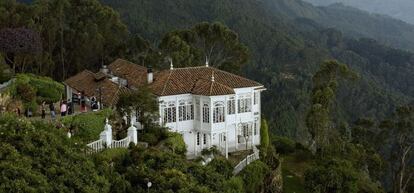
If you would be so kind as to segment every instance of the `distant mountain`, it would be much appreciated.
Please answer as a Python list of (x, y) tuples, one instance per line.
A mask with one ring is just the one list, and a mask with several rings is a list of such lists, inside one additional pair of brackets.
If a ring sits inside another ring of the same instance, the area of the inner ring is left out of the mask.
[(400, 19), (407, 22), (414, 24), (414, 0), (304, 0), (314, 4), (324, 6), (339, 2), (345, 5), (353, 6), (354, 7), (374, 13), (389, 15), (389, 16)]
[(382, 15), (374, 14), (342, 4), (332, 4), (328, 6), (320, 7), (316, 7), (309, 3), (299, 0), (264, 0), (268, 4), (267, 8), (276, 12), (292, 19), (292, 20), (304, 18), (310, 19), (326, 27), (331, 27), (342, 31), (345, 35), (356, 38), (360, 38), (363, 37), (375, 39), (384, 44), (394, 47), (414, 51), (414, 25), (409, 24), (400, 20), (388, 16)]

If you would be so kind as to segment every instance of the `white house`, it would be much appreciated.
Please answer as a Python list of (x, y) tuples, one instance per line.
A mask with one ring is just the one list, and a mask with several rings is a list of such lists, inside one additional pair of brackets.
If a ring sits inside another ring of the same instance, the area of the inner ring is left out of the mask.
[[(121, 86), (132, 89), (140, 88), (140, 86), (147, 85), (157, 97), (159, 104), (159, 123), (182, 135), (187, 146), (187, 153), (189, 157), (200, 155), (201, 150), (215, 146), (226, 156), (231, 152), (253, 148), (254, 145), (260, 145), (261, 96), (261, 92), (265, 90), (264, 86), (261, 84), (243, 77), (208, 66), (181, 68), (175, 68), (171, 65), (170, 69), (157, 72), (152, 72), (152, 68), (148, 68), (120, 59), (118, 59), (108, 66), (108, 69), (102, 71), (107, 73), (111, 80), (123, 80)], [(67, 92), (79, 91), (71, 84), (67, 84)], [(72, 81), (64, 81), (67, 83)]]

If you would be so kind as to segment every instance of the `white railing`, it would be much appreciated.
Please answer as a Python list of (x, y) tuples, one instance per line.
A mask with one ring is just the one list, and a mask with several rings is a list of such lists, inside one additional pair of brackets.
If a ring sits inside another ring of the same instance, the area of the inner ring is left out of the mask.
[(110, 144), (109, 148), (128, 148), (129, 146), (129, 144), (131, 141), (129, 136), (121, 140), (117, 141), (118, 140), (113, 140), (111, 146)]
[(244, 159), (237, 165), (235, 167), (233, 171), (233, 175), (237, 175), (240, 172), (248, 165), (252, 162), (256, 160), (260, 159), (259, 152), (260, 152), (255, 146), (253, 149), (254, 153), (249, 155)]
[(88, 144), (86, 145), (91, 149), (91, 153), (95, 153), (100, 151), (104, 149), (105, 148), (104, 144), (104, 140), (100, 139), (101, 140), (98, 140)]
[(4, 89), (10, 85), (10, 84), (14, 82), (14, 79), (10, 79), (10, 80), (1, 84), (0, 85), (0, 91)]

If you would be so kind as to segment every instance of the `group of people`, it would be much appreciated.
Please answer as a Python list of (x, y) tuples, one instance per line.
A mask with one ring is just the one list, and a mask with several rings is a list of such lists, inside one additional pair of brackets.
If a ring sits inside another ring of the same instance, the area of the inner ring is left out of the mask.
[[(86, 99), (84, 96), (84, 93), (80, 93), (75, 97), (72, 96), (72, 102), (69, 98), (69, 101), (63, 100), (60, 101), (59, 106), (60, 116), (63, 117), (67, 115), (70, 115), (75, 113), (75, 106), (73, 105), (77, 104), (80, 105), (80, 112), (87, 112)], [(46, 101), (43, 101), (40, 107), (41, 109), (41, 118), (45, 120), (46, 116), (47, 110), (49, 110), (51, 118), (55, 120), (57, 111), (56, 112), (55, 104), (52, 102), (47, 103)], [(91, 108), (94, 112), (100, 108), (100, 104), (96, 99), (96, 97), (92, 97), (90, 103), (91, 101)], [(27, 107), (24, 112), (24, 116), (29, 117), (33, 117), (34, 113), (31, 107)], [(15, 110), (15, 113), (19, 116), (21, 116), (21, 110), (18, 106)]]

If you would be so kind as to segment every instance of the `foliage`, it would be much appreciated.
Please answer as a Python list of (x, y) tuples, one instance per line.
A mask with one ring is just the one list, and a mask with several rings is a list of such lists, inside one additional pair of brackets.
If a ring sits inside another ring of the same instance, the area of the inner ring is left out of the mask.
[(311, 193), (324, 193), (328, 192), (345, 193), (358, 193), (357, 184), (357, 174), (353, 171), (352, 166), (349, 162), (337, 160), (328, 160), (308, 170), (305, 175), (305, 186), (307, 190)]
[(331, 117), (331, 112), (333, 103), (336, 98), (336, 94), (338, 86), (338, 80), (342, 78), (349, 79), (355, 76), (354, 72), (350, 71), (348, 67), (335, 61), (327, 61), (321, 66), (320, 70), (315, 73), (312, 79), (313, 83), (313, 87), (311, 95), (311, 108), (308, 113), (306, 119), (306, 124), (309, 130), (311, 136), (312, 144), (311, 144), (316, 150), (323, 149), (330, 139), (332, 131), (328, 131), (334, 128), (330, 128), (332, 118)]
[(11, 92), (12, 96), (21, 100), (26, 103), (33, 103), (37, 102), (39, 104), (44, 101), (49, 102), (56, 102), (60, 100), (64, 91), (64, 87), (62, 84), (55, 81), (50, 78), (46, 77), (37, 76), (32, 74), (18, 74), (14, 83), (11, 88)]
[(240, 42), (237, 34), (221, 23), (216, 22), (214, 23), (202, 22), (187, 30), (177, 30), (166, 34), (163, 38), (159, 46), (165, 55), (171, 57), (174, 63), (179, 65), (179, 67), (191, 66), (195, 64), (202, 64), (207, 61), (212, 66), (231, 72), (239, 72), (241, 67), (248, 62), (249, 55), (247, 47)]
[(153, 121), (153, 116), (158, 110), (158, 103), (154, 95), (150, 91), (147, 87), (142, 87), (137, 90), (124, 93), (121, 94), (118, 101), (116, 105), (117, 112), (121, 115), (129, 115), (137, 113), (140, 124), (141, 122), (145, 126), (149, 126)]
[(169, 134), (168, 132), (168, 137), (165, 141), (165, 145), (174, 153), (180, 155), (185, 155), (187, 148), (186, 150), (186, 145), (181, 134), (177, 133), (174, 133), (170, 132)]
[(384, 121), (380, 126), (390, 131), (386, 131), (391, 135), (388, 139), (391, 143), (392, 147), (390, 159), (391, 163), (392, 161), (391, 169), (393, 176), (393, 181), (394, 185), (393, 190), (397, 193), (402, 193), (407, 192), (408, 187), (413, 180), (414, 172), (414, 166), (411, 164), (414, 160), (414, 105), (407, 105), (398, 108), (392, 120)]
[(96, 112), (84, 113), (76, 115), (64, 117), (60, 120), (66, 129), (72, 129), (72, 139), (81, 141), (84, 143), (88, 143), (99, 139), (99, 135), (104, 129), (105, 123), (105, 119), (110, 117), (112, 113), (112, 109), (105, 109), (102, 111)]
[(261, 147), (259, 147), (263, 150), (267, 150), (269, 147), (270, 143), (269, 130), (267, 122), (265, 118), (262, 118), (261, 122), (260, 133), (260, 141)]
[(99, 175), (98, 170), (98, 166), (88, 159), (82, 151), (81, 146), (77, 145), (66, 137), (65, 132), (58, 130), (52, 126), (41, 122), (36, 122), (32, 123), (24, 119), (19, 119), (13, 116), (7, 115), (0, 117), (1, 142), (0, 143), (1, 148), (0, 153), (2, 160), (0, 164), (2, 175), (0, 188), (0, 192), (57, 192), (61, 191), (68, 192), (108, 192), (110, 184), (108, 180)]
[(264, 182), (268, 174), (269, 176), (269, 170), (268, 166), (264, 163), (260, 161), (255, 161), (246, 166), (245, 168), (239, 175), (243, 178), (244, 184), (244, 186), (246, 193), (250, 193), (261, 192), (264, 188), (264, 184), (261, 182)]
[(1, 84), (11, 79), (12, 75), (12, 73), (9, 67), (6, 63), (4, 59), (4, 58), (0, 52), (0, 84)]
[[(16, 53), (14, 59), (14, 63), (18, 72), (30, 72), (38, 74), (51, 76), (58, 80), (64, 80), (68, 75), (72, 75), (85, 68), (95, 69), (103, 62), (111, 61), (123, 50), (119, 50), (128, 36), (128, 32), (124, 24), (121, 23), (118, 14), (110, 8), (100, 4), (98, 0), (77, 1), (73, 0), (57, 0), (47, 1), (39, 0), (31, 4), (24, 4), (18, 3), (14, 0), (9, 0), (0, 2), (0, 28), (10, 29), (6, 31), (34, 31), (39, 33), (43, 50), (35, 56), (20, 53)], [(18, 38), (20, 42), (27, 39), (22, 38)], [(18, 35), (23, 33), (12, 33)]]
[(276, 149), (277, 152), (283, 154), (289, 154), (295, 152), (295, 142), (292, 140), (286, 137), (283, 137), (276, 136), (272, 137), (272, 143)]

